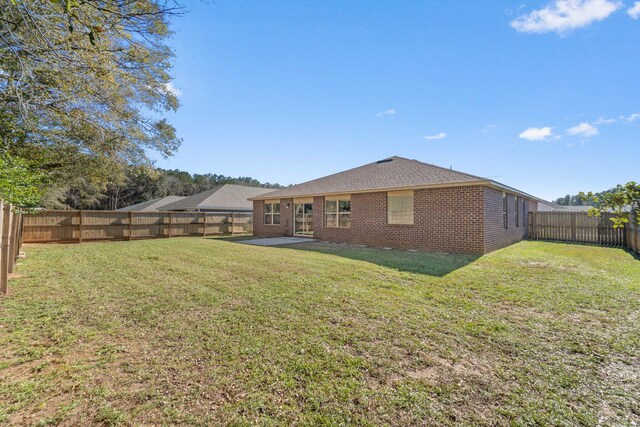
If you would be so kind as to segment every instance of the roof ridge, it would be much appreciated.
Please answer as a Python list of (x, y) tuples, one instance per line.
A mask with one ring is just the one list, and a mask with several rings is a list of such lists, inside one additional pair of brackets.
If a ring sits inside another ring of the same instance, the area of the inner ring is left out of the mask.
[[(288, 188), (303, 184), (311, 183), (312, 182), (325, 179), (337, 175), (349, 172), (369, 166), (376, 164), (379, 161), (375, 161), (373, 162), (358, 166), (345, 170), (337, 172), (324, 176), (307, 181), (301, 182), (303, 183), (292, 184), (288, 187), (277, 189), (273, 189), (274, 191), (273, 192), (284, 190)], [(391, 156), (394, 157), (398, 157), (396, 156)]]
[(463, 182), (492, 183), (491, 179), (478, 176), (409, 158), (394, 155), (383, 159), (307, 181), (282, 189), (276, 189), (269, 193), (249, 199), (253, 200), (257, 198), (265, 199), (269, 197), (278, 197), (282, 195), (296, 195), (319, 194), (329, 191), (334, 194), (366, 189), (401, 188), (406, 186), (455, 183)]
[(476, 175), (471, 174), (450, 168), (448, 168), (414, 159), (405, 158), (400, 156), (393, 156), (390, 158), (397, 158), (405, 160), (413, 161), (418, 163), (433, 167), (447, 171), (456, 173), (474, 178), (479, 178), (477, 179), (491, 181), (491, 179), (484, 177)]

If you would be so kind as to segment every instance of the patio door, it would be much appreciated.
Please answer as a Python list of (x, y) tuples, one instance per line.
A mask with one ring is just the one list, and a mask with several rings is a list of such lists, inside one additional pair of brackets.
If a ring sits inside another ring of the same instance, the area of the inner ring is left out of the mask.
[(313, 203), (294, 203), (294, 235), (298, 236), (311, 237), (313, 236)]

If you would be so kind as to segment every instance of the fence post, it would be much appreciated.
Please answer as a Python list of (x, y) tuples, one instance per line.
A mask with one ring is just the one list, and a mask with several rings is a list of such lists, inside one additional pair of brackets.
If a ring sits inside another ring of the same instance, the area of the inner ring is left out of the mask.
[(3, 231), (3, 220), (4, 214), (3, 216), (4, 208), (4, 203), (1, 198), (0, 201), (0, 246), (1, 248), (2, 237), (4, 236)]
[(24, 214), (23, 212), (20, 216), (19, 236), (18, 243), (18, 256), (20, 256), (20, 249), (22, 248), (23, 244), (24, 224)]
[(15, 214), (13, 210), (13, 206), (7, 205), (10, 209), (10, 218), (8, 223), (10, 224), (8, 232), (7, 241), (8, 239), (7, 246), (7, 255), (6, 253), (7, 270), (8, 274), (13, 273), (13, 268), (14, 264), (13, 253), (14, 248), (13, 246), (14, 242), (15, 222)]
[(638, 230), (636, 226), (634, 221), (631, 221), (630, 224), (628, 231), (628, 235), (627, 242), (628, 246), (632, 251), (634, 254), (637, 249), (637, 243)]
[(83, 217), (82, 210), (79, 210), (78, 213), (79, 220), (78, 225), (78, 243), (80, 243), (82, 242), (83, 222)]
[[(633, 248), (634, 252), (640, 252), (640, 225), (635, 221), (633, 221), (633, 226), (635, 233), (633, 233), (633, 239), (634, 243)], [(638, 219), (637, 215), (633, 215)]]
[(203, 225), (202, 236), (205, 237), (206, 235), (206, 223), (207, 219), (206, 212), (203, 212)]
[(169, 219), (168, 226), (168, 238), (171, 238), (172, 234), (172, 214), (170, 210), (168, 215)]
[(14, 267), (17, 262), (19, 249), (18, 245), (19, 239), (19, 226), (20, 216), (17, 211), (14, 211), (12, 221), (12, 232), (11, 236), (12, 238), (11, 245), (10, 260), (9, 264), (10, 268), (10, 273), (13, 272)]
[(0, 231), (1, 240), (0, 245), (0, 293), (5, 294), (7, 293), (9, 266), (9, 237), (11, 226), (11, 209), (10, 205), (0, 203), (2, 210), (0, 213), (2, 216), (2, 228)]
[(132, 238), (132, 227), (133, 213), (134, 212), (130, 211), (128, 213), (128, 239), (126, 240), (131, 240)]

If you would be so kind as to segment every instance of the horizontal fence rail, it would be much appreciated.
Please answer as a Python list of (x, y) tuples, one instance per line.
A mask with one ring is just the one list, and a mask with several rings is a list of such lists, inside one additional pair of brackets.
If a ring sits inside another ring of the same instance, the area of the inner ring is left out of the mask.
[(585, 212), (531, 212), (529, 216), (529, 239), (536, 240), (551, 240), (569, 242), (577, 242), (618, 247), (628, 246), (629, 226), (622, 228), (613, 228), (612, 214), (606, 213), (600, 217), (590, 216)]
[(140, 212), (73, 210), (49, 210), (24, 216), (24, 243), (58, 243), (109, 240), (127, 240), (192, 236), (225, 235), (253, 233), (253, 213), (179, 212)]
[(8, 280), (13, 271), (20, 253), (22, 242), (22, 225), (23, 217), (12, 205), (4, 203), (0, 199), (0, 294), (7, 294), (8, 288)]

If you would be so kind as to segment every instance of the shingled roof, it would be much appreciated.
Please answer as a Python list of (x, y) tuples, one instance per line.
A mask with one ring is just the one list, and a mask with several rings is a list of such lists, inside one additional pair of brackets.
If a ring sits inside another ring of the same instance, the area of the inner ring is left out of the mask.
[(167, 197), (153, 199), (143, 202), (118, 209), (120, 211), (157, 211), (164, 210), (164, 206), (175, 202), (185, 198), (184, 196), (165, 196)]
[(412, 188), (424, 188), (432, 186), (461, 185), (485, 185), (501, 188), (531, 197), (527, 194), (503, 185), (489, 179), (418, 161), (396, 156), (324, 177), (254, 197), (249, 200), (261, 200), (334, 194), (342, 194)]
[(216, 186), (208, 190), (180, 200), (163, 207), (163, 210), (179, 211), (188, 210), (208, 210), (231, 211), (252, 211), (252, 203), (246, 199), (258, 196), (273, 191), (272, 189), (257, 187), (252, 187), (229, 184), (225, 184)]

